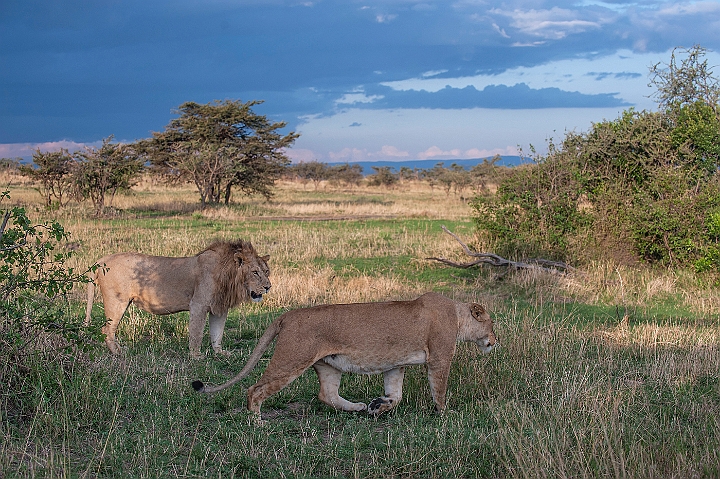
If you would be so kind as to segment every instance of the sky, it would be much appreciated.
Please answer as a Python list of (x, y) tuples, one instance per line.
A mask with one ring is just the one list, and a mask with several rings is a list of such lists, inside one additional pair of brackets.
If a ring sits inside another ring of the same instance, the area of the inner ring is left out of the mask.
[(97, 146), (107, 136), (124, 143), (147, 138), (177, 117), (177, 107), (186, 102), (208, 103), (217, 100), (264, 100), (253, 111), (288, 124), (286, 129), (301, 135), (287, 154), (294, 161), (346, 162), (351, 161), (434, 159), (439, 161), (527, 153), (532, 146), (542, 153), (549, 139), (560, 141), (568, 131), (585, 132), (596, 122), (616, 119), (624, 109), (656, 110), (649, 74), (651, 65), (669, 63), (674, 47), (704, 46), (710, 67), (720, 65), (720, 1), (605, 0), (508, 0), (500, 2), (477, 0), (321, 0), (317, 1), (251, 0), (0, 0), (0, 157), (30, 157), (35, 150), (79, 149), (86, 145)]

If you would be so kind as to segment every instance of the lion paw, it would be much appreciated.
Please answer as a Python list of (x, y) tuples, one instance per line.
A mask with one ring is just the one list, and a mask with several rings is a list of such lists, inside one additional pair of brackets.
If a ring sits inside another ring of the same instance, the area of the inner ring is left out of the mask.
[(374, 415), (378, 415), (391, 409), (395, 406), (395, 401), (389, 397), (384, 396), (373, 399), (368, 406), (367, 410), (369, 414)]

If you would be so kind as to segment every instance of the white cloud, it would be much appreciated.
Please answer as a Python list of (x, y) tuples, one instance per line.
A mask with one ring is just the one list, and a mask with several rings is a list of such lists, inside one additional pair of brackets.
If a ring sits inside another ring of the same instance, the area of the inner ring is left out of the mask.
[(100, 141), (89, 143), (81, 143), (65, 140), (64, 141), (37, 143), (22, 143), (0, 144), (0, 157), (4, 158), (25, 157), (31, 157), (38, 149), (42, 152), (53, 152), (65, 149), (71, 152), (84, 149), (87, 146), (98, 147), (103, 143)]
[(421, 74), (421, 77), (426, 78), (428, 78), (436, 76), (447, 72), (449, 70), (445, 69), (442, 69), (444, 70), (434, 70), (425, 72)]
[(360, 103), (371, 103), (384, 97), (376, 95), (368, 96), (362, 92), (354, 92), (343, 95), (340, 99), (335, 100), (335, 104), (339, 105), (341, 104), (346, 105), (350, 105)]
[(466, 150), (455, 148), (447, 150), (443, 150), (437, 146), (433, 146), (417, 155), (418, 159), (470, 159), (491, 157), (497, 154), (506, 156), (510, 155), (513, 156), (518, 154), (518, 151), (516, 147), (497, 148), (492, 150), (473, 148)]
[(510, 37), (505, 31), (505, 30), (500, 27), (495, 23), (492, 23), (492, 28), (496, 31), (504, 38), (510, 38)]
[(392, 158), (404, 158), (410, 156), (409, 152), (402, 150), (398, 149), (397, 147), (388, 145), (384, 145), (377, 156), (385, 158), (389, 157)]
[(379, 14), (377, 15), (376, 16), (376, 21), (379, 23), (388, 23), (397, 18), (397, 14)]
[(317, 156), (312, 150), (306, 149), (296, 149), (292, 148), (286, 150), (285, 153), (291, 160), (294, 163), (311, 162), (317, 160)]
[(663, 8), (658, 11), (658, 15), (669, 16), (681, 16), (703, 14), (720, 12), (720, 3), (716, 2), (699, 2), (695, 3), (677, 4), (672, 4)]
[[(470, 109), (453, 110), (417, 109), (375, 110), (371, 109), (347, 109), (330, 116), (307, 117), (297, 130), (301, 135), (295, 143), (295, 148), (312, 151), (317, 161), (334, 162), (377, 160), (408, 159), (453, 157), (460, 158), (486, 158), (496, 154), (507, 155), (517, 155), (517, 146), (527, 150), (530, 144), (543, 153), (548, 138), (562, 139), (567, 131), (586, 132), (593, 122), (616, 119), (623, 108), (607, 108), (536, 109), (526, 110)], [(362, 128), (347, 128), (352, 121), (362, 123)], [(401, 152), (407, 152), (409, 156), (396, 156)]]
[(330, 151), (328, 154), (330, 161), (335, 162), (341, 162), (364, 161), (369, 157), (366, 149), (351, 148), (347, 147), (337, 152)]
[(490, 10), (488, 13), (509, 17), (511, 21), (511, 25), (523, 33), (546, 39), (559, 40), (571, 34), (584, 32), (588, 30), (599, 29), (604, 21), (600, 20), (592, 21), (578, 18), (579, 13), (571, 10), (554, 7), (549, 10), (530, 10), (526, 11), (518, 10), (508, 11), (497, 9)]

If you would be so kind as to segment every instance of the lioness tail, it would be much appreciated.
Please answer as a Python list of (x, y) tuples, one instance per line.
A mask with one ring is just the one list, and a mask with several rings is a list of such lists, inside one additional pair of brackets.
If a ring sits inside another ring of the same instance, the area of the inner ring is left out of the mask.
[(252, 353), (243, 369), (234, 377), (222, 385), (216, 386), (206, 386), (199, 380), (193, 381), (192, 386), (195, 391), (202, 393), (213, 393), (227, 388), (235, 384), (247, 376), (259, 362), (262, 356), (276, 336), (279, 335), (282, 316), (271, 323), (260, 338)]

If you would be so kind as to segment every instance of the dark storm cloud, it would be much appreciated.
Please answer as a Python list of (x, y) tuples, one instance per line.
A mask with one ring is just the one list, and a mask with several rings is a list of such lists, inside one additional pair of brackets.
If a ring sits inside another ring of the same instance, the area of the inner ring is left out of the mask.
[(472, 105), (496, 108), (534, 108), (626, 105), (611, 93), (591, 95), (551, 88), (531, 89), (524, 85), (444, 90), (436, 93), (388, 91), (380, 83), (415, 78), (430, 70), (445, 78), (498, 73), (519, 66), (528, 67), (566, 58), (589, 58), (622, 49), (664, 51), (677, 45), (699, 43), (714, 50), (720, 46), (716, 28), (720, 13), (716, 2), (589, 2), (585, 4), (513, 1), (497, 5), (468, 0), (455, 1), (297, 1), (165, 0), (87, 1), (3, 0), (0, 4), (0, 143), (28, 142), (67, 139), (89, 141), (112, 135), (124, 139), (140, 138), (164, 127), (172, 117), (172, 110), (185, 101), (209, 102), (216, 99), (267, 100), (256, 111), (290, 122), (290, 128), (303, 116), (332, 114), (336, 101), (363, 84), (366, 90), (382, 91), (383, 99), (365, 108), (467, 108)]

